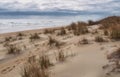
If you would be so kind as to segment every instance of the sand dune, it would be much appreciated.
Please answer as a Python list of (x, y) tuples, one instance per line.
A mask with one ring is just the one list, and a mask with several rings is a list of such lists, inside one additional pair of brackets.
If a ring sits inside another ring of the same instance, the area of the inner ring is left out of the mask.
[[(106, 75), (107, 71), (105, 71), (102, 67), (108, 63), (107, 56), (108, 53), (114, 50), (120, 46), (120, 42), (119, 41), (117, 42), (110, 41), (109, 38), (108, 38), (102, 34), (102, 31), (98, 29), (97, 25), (93, 25), (93, 26), (88, 27), (89, 33), (78, 36), (76, 36), (70, 33), (66, 35), (60, 36), (56, 35), (56, 31), (54, 34), (44, 34), (40, 33), (43, 31), (36, 30), (24, 32), (20, 32), (26, 35), (24, 36), (20, 36), (23, 38), (21, 39), (20, 40), (19, 36), (17, 36), (17, 33), (5, 34), (1, 35), (1, 40), (4, 40), (5, 37), (7, 37), (7, 35), (10, 35), (16, 39), (15, 41), (10, 41), (9, 44), (14, 44), (19, 47), (18, 48), (22, 49), (20, 54), (14, 55), (13, 54), (9, 55), (7, 50), (4, 45), (9, 42), (5, 42), (7, 43), (1, 41), (0, 46), (1, 47), (0, 52), (0, 77), (21, 77), (21, 69), (23, 66), (23, 64), (27, 62), (30, 57), (34, 56), (36, 57), (42, 55), (43, 53), (50, 57), (50, 60), (53, 62), (54, 66), (50, 67), (51, 75), (51, 77), (112, 77), (108, 75)], [(67, 57), (65, 61), (66, 62), (57, 62), (55, 57), (56, 55), (54, 54), (60, 50), (62, 50), (65, 54)], [(50, 36), (58, 41), (61, 44), (57, 43), (57, 44), (55, 43), (56, 46), (51, 46), (46, 45), (49, 44), (49, 36)], [(98, 36), (103, 36), (107, 41), (108, 42), (99, 43), (95, 42), (95, 37)], [(29, 35), (37, 32), (38, 34), (39, 37), (40, 35), (40, 39), (38, 39), (35, 41), (31, 42), (30, 37), (33, 35)], [(83, 38), (87, 39), (89, 43), (90, 44), (80, 44), (80, 42)], [(119, 77), (120, 75), (113, 75), (113, 77)], [(98, 33), (94, 34), (92, 33), (98, 30)], [(59, 47), (57, 47), (57, 45), (62, 45)], [(59, 31), (59, 28), (58, 29)], [(5, 57), (2, 57), (3, 56)]]

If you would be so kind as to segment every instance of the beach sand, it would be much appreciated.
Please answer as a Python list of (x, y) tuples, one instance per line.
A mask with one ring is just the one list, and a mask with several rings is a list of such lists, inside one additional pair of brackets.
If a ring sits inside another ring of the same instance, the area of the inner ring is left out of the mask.
[[(54, 63), (54, 66), (49, 69), (51, 72), (51, 77), (110, 77), (112, 76), (106, 75), (106, 72), (102, 67), (108, 63), (108, 61), (106, 57), (109, 52), (119, 47), (120, 46), (120, 42), (115, 42), (111, 41), (103, 35), (101, 29), (98, 33), (94, 34), (92, 33), (95, 31), (100, 27), (96, 27), (96, 25), (92, 25), (94, 26), (89, 27), (89, 31), (91, 31), (87, 34), (83, 34), (83, 35), (76, 36), (70, 33), (66, 34), (67, 35), (60, 36), (56, 35), (57, 33), (57, 31), (51, 34), (44, 34), (43, 32), (45, 29), (32, 30), (19, 32), (8, 33), (4, 34), (0, 34), (0, 77), (21, 77), (21, 72), (23, 65), (28, 59), (29, 57), (34, 56), (38, 56), (43, 54), (43, 53), (48, 55), (53, 63)], [(15, 55), (11, 55), (7, 54), (8, 52), (5, 46), (7, 42), (3, 42), (3, 40), (7, 37), (12, 37), (16, 39), (14, 41), (10, 41), (10, 44), (14, 44), (19, 47), (22, 51), (21, 54)], [(57, 47), (49, 47), (47, 44), (49, 37), (50, 36), (60, 42), (61, 42), (65, 43), (58, 49)], [(66, 54), (64, 55), (68, 55), (67, 60), (66, 58), (65, 62), (57, 62), (55, 59), (55, 52), (59, 52), (57, 51), (61, 50)], [(105, 37), (108, 41), (109, 42), (99, 43), (95, 42), (94, 39), (97, 35)], [(41, 38), (33, 42), (30, 42), (29, 36), (30, 38), (30, 34), (35, 34), (33, 33), (38, 33), (40, 37)], [(89, 43), (90, 44), (79, 44), (79, 41), (83, 39), (84, 38), (88, 39)], [(25, 35), (20, 37), (22, 37), (22, 39), (19, 38), (18, 33), (21, 33)], [(120, 75), (113, 75), (112, 77), (119, 77)], [(60, 26), (59, 28), (55, 28), (59, 33)], [(49, 28), (50, 30), (54, 28)]]

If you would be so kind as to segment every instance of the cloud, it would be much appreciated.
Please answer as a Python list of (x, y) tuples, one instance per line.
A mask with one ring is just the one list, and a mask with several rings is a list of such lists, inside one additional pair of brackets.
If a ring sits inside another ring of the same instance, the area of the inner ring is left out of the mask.
[(43, 11), (41, 12), (45, 11), (43, 12), (48, 11), (53, 11), (51, 12), (58, 11), (64, 11), (68, 12), (66, 11), (73, 12), (85, 12), (83, 11), (90, 13), (101, 13), (105, 14), (104, 13), (114, 14), (118, 14), (120, 13), (119, 9), (120, 10), (119, 4), (120, 6), (120, 1), (118, 0), (2, 0), (4, 1), (0, 1), (0, 12), (17, 11), (21, 11), (19, 12), (26, 11), (26, 12), (33, 11), (39, 12)]

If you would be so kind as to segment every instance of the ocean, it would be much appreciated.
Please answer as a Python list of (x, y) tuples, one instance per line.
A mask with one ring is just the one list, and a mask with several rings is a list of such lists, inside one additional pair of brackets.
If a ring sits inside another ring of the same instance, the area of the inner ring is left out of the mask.
[(1, 16), (0, 19), (0, 33), (5, 33), (14, 32), (27, 30), (38, 29), (51, 27), (64, 26), (71, 24), (72, 22), (83, 21), (87, 22), (89, 20), (93, 20), (95, 21), (100, 19), (104, 17), (103, 16), (97, 15), (73, 15), (69, 16), (14, 16), (16, 17), (8, 16)]

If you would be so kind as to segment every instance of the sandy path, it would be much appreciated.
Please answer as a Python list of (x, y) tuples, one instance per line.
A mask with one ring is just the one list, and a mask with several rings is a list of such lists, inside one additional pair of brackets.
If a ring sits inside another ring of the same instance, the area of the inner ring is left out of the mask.
[(69, 61), (66, 62), (62, 64), (57, 65), (54, 69), (53, 71), (55, 71), (54, 75), (56, 76), (54, 77), (104, 77), (104, 72), (103, 74), (102, 66), (106, 64), (107, 61), (105, 55), (105, 51), (101, 51), (100, 48), (101, 46), (100, 45), (92, 44), (93, 45), (88, 45), (88, 47), (86, 46), (77, 48), (74, 50), (78, 51), (78, 55)]

